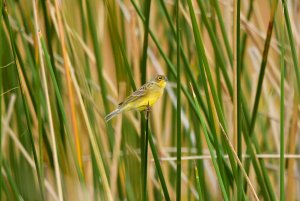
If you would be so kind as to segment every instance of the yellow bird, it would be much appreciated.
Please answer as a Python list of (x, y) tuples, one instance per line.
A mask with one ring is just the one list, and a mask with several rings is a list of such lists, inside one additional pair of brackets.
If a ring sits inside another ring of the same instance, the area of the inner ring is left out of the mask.
[(162, 95), (168, 80), (166, 76), (162, 75), (157, 75), (157, 76), (149, 81), (134, 92), (122, 102), (118, 105), (117, 109), (110, 113), (105, 117), (105, 121), (107, 122), (113, 118), (115, 116), (120, 113), (124, 111), (128, 111), (133, 110), (143, 111), (151, 108), (151, 107)]

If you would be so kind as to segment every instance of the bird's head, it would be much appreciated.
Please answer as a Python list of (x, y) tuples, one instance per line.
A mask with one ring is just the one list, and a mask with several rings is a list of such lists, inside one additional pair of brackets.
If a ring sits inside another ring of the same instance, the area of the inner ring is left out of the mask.
[(158, 75), (154, 78), (154, 82), (159, 85), (159, 86), (164, 88), (165, 87), (168, 80), (166, 76), (164, 75)]

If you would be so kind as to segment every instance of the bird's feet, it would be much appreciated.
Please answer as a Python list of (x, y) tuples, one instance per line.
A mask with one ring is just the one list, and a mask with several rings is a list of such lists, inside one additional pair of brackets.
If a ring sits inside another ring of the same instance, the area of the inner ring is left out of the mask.
[(145, 116), (146, 120), (148, 119), (150, 114), (151, 108), (150, 104), (149, 106), (149, 101), (145, 111), (146, 112)]

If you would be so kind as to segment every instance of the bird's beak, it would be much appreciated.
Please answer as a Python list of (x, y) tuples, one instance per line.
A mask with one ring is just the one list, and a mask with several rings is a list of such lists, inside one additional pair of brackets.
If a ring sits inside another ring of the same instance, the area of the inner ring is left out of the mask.
[(165, 81), (168, 82), (169, 81), (167, 77), (165, 77)]

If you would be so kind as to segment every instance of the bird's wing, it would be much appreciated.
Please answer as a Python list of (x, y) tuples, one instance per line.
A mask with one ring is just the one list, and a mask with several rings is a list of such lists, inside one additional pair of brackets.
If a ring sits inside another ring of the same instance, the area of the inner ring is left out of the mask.
[(149, 82), (143, 85), (138, 89), (134, 92), (122, 102), (120, 104), (119, 102), (119, 107), (125, 105), (130, 102), (132, 102), (136, 100), (140, 97), (144, 96), (147, 92), (147, 90), (151, 85), (152, 87), (153, 83)]

